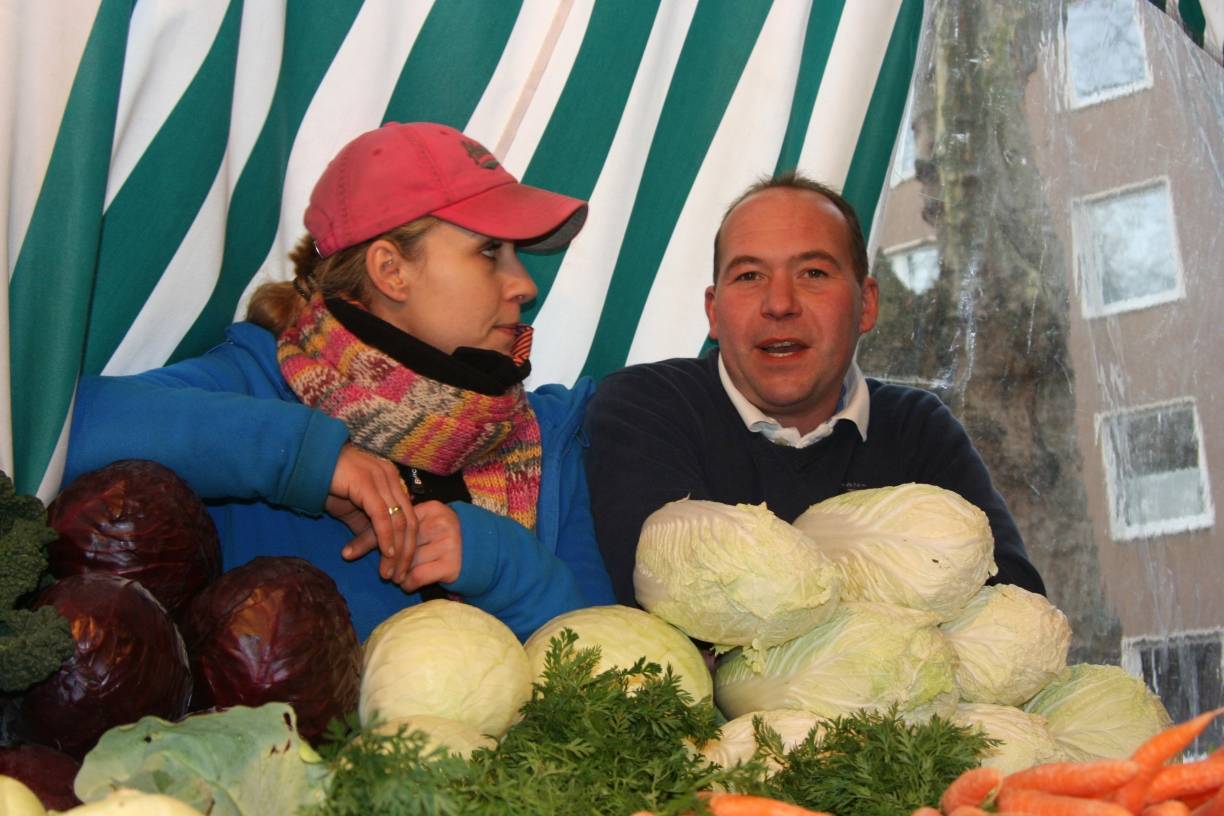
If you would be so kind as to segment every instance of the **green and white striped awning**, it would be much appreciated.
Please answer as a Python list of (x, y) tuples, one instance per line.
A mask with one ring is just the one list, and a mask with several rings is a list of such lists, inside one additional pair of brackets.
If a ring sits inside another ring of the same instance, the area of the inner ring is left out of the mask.
[(727, 201), (758, 176), (793, 165), (844, 190), (870, 224), (901, 118), (922, 24), (920, 0), (326, 0), (0, 0), (5, 124), (0, 127), (0, 242), (8, 267), (7, 332), (0, 332), (0, 413), (0, 468), (14, 475), (19, 490), (49, 498), (58, 487), (65, 424), (80, 374), (133, 372), (205, 351), (243, 308), (245, 294), (260, 281), (283, 278), (310, 188), (329, 157), (353, 135), (387, 121), (433, 120), (453, 124), (481, 140), (524, 180), (591, 200), (589, 225), (565, 255), (527, 258), (542, 293), (530, 316), (537, 328), (533, 382), (571, 382), (581, 374), (599, 375), (630, 362), (697, 353), (706, 337), (701, 295), (710, 275), (712, 232)]

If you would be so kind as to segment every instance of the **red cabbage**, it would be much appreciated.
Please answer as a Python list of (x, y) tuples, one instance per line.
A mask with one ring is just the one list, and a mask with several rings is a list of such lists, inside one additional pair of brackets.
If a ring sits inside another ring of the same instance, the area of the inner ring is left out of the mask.
[(304, 559), (289, 557), (259, 557), (228, 572), (197, 595), (184, 614), (182, 624), (195, 680), (193, 708), (255, 706), (270, 702), (286, 702), (295, 709), (300, 735), (313, 742), (324, 732), (329, 721), (356, 710), (360, 681), (361, 648), (345, 601), (331, 578)]
[(27, 786), (39, 799), (44, 807), (51, 810), (64, 811), (81, 804), (74, 791), (74, 780), (80, 769), (80, 763), (66, 754), (49, 747), (32, 743), (0, 748), (0, 774), (17, 779)]
[(48, 524), (59, 533), (59, 539), (48, 546), (49, 569), (56, 578), (91, 572), (110, 573), (140, 581), (173, 616), (199, 590), (220, 575), (220, 549), (216, 528), (203, 503), (177, 474), (156, 462), (142, 460), (123, 460), (79, 476), (48, 506)]
[(77, 651), (52, 676), (30, 688), (22, 698), (22, 714), (30, 740), (55, 747), (76, 758), (83, 756), (104, 732), (114, 726), (131, 723), (149, 714), (174, 721), (186, 712), (192, 685), (184, 642), (164, 608), (138, 581), (98, 572), (66, 577), (43, 591), (34, 602), (34, 609), (51, 604), (69, 621)]

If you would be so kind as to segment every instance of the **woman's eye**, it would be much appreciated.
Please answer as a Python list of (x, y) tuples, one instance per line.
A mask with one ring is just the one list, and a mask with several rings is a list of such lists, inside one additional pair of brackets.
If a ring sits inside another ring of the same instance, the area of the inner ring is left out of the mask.
[(496, 257), (503, 244), (501, 241), (490, 241), (481, 247), (480, 252), (491, 259)]

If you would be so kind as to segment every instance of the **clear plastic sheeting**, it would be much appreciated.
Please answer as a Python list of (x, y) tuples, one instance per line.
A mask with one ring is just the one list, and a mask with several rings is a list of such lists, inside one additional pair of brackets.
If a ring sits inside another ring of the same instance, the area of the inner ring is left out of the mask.
[[(1224, 628), (1224, 539), (1215, 516), (1224, 482), (1224, 378), (1218, 357), (1224, 346), (1224, 214), (1224, 68), (1186, 34), (1172, 12), (1140, 0), (1017, 3), (1007, 0), (943, 0), (928, 4), (909, 108), (872, 234), (873, 268), (881, 289), (881, 323), (862, 343), (858, 359), (868, 374), (934, 389), (966, 424), (1015, 515), (1052, 599), (1073, 623), (1073, 662), (1116, 663), (1144, 679), (1161, 695), (1175, 720), (1224, 704), (1221, 669)], [(1207, 747), (1224, 739), (1219, 725), (1202, 739)]]

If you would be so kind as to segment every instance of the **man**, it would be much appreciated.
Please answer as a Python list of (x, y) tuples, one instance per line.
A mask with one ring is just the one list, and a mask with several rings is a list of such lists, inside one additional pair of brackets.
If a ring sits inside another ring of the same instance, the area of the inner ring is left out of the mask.
[(937, 397), (929, 392), (865, 379), (854, 360), (858, 338), (876, 324), (879, 288), (868, 272), (864, 235), (852, 206), (833, 190), (793, 173), (754, 184), (728, 208), (714, 243), (714, 281), (704, 294), (711, 335), (719, 348), (700, 359), (675, 359), (630, 367), (605, 377), (588, 409), (587, 428), (590, 441), (587, 464), (597, 535), (619, 603), (634, 604), (632, 577), (637, 539), (644, 519), (662, 504), (685, 497), (728, 503), (764, 503), (777, 515), (790, 522), (815, 502), (852, 490), (914, 482), (935, 484), (954, 491), (982, 509), (990, 519), (999, 571), (993, 582), (1010, 583), (1044, 594), (1043, 582), (1027, 557), (1016, 525), (964, 429)]

